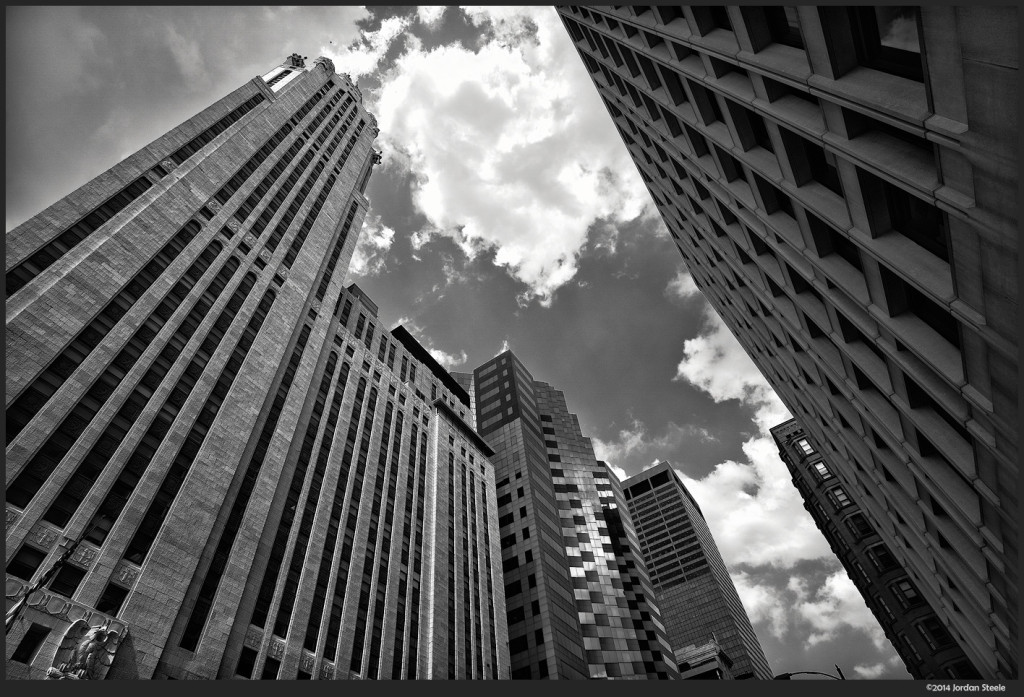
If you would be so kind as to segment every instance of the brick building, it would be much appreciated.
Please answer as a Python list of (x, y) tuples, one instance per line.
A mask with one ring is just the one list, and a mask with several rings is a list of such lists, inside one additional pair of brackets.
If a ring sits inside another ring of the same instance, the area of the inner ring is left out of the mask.
[(558, 6), (558, 12), (697, 285), (804, 428), (809, 440), (875, 524), (877, 533), (982, 675), (990, 679), (1015, 678), (1018, 670), (1018, 441), (1017, 8), (1009, 6), (850, 7)]
[(830, 466), (811, 445), (796, 420), (790, 420), (771, 429), (771, 433), (811, 516), (844, 567), (912, 676), (917, 679), (973, 679), (981, 677), (956, 641), (945, 628), (907, 573), (875, 531), (876, 526), (836, 478)]
[(21, 605), (20, 616), (7, 636), (7, 675), (34, 679), (59, 666), (66, 642), (90, 627), (103, 628), (112, 658), (90, 677), (282, 679), (508, 677), (503, 601), (490, 449), (464, 420), (472, 416), (468, 395), (403, 328), (378, 328), (375, 305), (356, 287), (341, 287), (368, 204), (363, 192), (378, 156), (371, 145), (378, 131), (354, 84), (323, 57), (309, 65), (297, 55), (251, 81), (7, 234), (7, 606)]

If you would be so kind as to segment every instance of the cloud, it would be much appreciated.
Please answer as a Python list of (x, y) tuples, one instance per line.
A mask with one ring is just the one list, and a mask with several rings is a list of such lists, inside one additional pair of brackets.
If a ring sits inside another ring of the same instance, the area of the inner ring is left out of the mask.
[(507, 337), (505, 337), (502, 342), (502, 344), (498, 351), (493, 356), (497, 356), (511, 349), (509, 341)]
[(408, 43), (371, 96), (380, 127), (386, 165), (409, 172), (414, 204), (438, 234), (452, 238), (470, 258), (493, 249), (493, 262), (527, 286), (519, 297), (521, 304), (535, 300), (549, 306), (557, 289), (572, 280), (590, 229), (598, 221), (618, 225), (635, 219), (654, 206), (554, 10), (544, 7), (465, 9), (468, 20), (483, 30), (479, 48), (475, 52), (457, 44), (426, 50)]
[(787, 613), (787, 599), (782, 591), (772, 586), (759, 583), (754, 575), (743, 571), (730, 573), (735, 587), (750, 620), (752, 624), (765, 623), (775, 637), (781, 640), (785, 637), (789, 624), (789, 619)]
[(416, 12), (418, 20), (423, 24), (432, 30), (437, 28), (440, 24), (444, 14), (447, 8), (443, 6), (418, 6)]
[(185, 81), (193, 90), (198, 91), (206, 87), (208, 78), (205, 62), (198, 43), (194, 38), (184, 36), (176, 30), (173, 25), (169, 24), (166, 27), (166, 43)]
[(592, 437), (592, 442), (598, 459), (623, 465), (627, 460), (634, 465), (646, 458), (655, 457), (655, 463), (660, 462), (665, 453), (679, 450), (688, 442), (717, 442), (717, 437), (705, 428), (691, 425), (679, 425), (674, 422), (669, 422), (664, 433), (654, 436), (649, 433), (646, 426), (635, 418), (629, 427), (621, 429), (615, 438), (607, 441)]
[(680, 269), (677, 273), (669, 282), (664, 292), (667, 297), (675, 299), (686, 300), (696, 297), (702, 297), (702, 293), (696, 285), (691, 274), (684, 269)]
[(336, 50), (329, 46), (321, 47), (320, 53), (332, 60), (340, 73), (348, 73), (354, 80), (375, 71), (394, 41), (404, 35), (412, 20), (407, 17), (389, 17), (383, 20), (379, 29), (375, 31), (362, 31), (360, 38), (340, 50)]
[(389, 251), (393, 243), (395, 235), (395, 230), (383, 224), (379, 215), (368, 214), (365, 218), (349, 268), (349, 275), (354, 278), (378, 275), (385, 269)]
[(864, 601), (859, 591), (843, 569), (829, 576), (812, 597), (807, 593), (806, 582), (796, 577), (791, 579), (790, 587), (798, 598), (794, 607), (796, 614), (813, 628), (806, 641), (807, 646), (834, 639), (841, 629), (848, 627), (865, 632), (879, 650), (883, 649), (888, 643), (883, 631)]
[(788, 569), (799, 561), (832, 556), (831, 551), (807, 512), (769, 432), (770, 428), (790, 418), (788, 411), (718, 316), (709, 310), (703, 334), (684, 343), (684, 359), (678, 364), (676, 379), (688, 382), (705, 391), (717, 402), (735, 399), (752, 408), (757, 433), (741, 445), (746, 462), (727, 461), (719, 464), (705, 478), (694, 480), (679, 472), (684, 482), (701, 505), (724, 558), (728, 564), (771, 565)]
[[(605, 462), (613, 473), (619, 480), (620, 482), (624, 481), (630, 477), (623, 468), (610, 463)], [(603, 460), (604, 458), (598, 457), (599, 460)]]
[(468, 359), (468, 355), (464, 350), (457, 356), (435, 348), (431, 348), (427, 350), (435, 360), (447, 370), (451, 370), (466, 363)]

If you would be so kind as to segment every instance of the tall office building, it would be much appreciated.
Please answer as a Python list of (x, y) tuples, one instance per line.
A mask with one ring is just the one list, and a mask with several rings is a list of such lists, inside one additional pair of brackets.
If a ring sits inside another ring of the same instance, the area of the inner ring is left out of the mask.
[(773, 675), (759, 642), (699, 506), (668, 463), (663, 462), (621, 483), (627, 504), (656, 596), (659, 609), (682, 673), (689, 671), (696, 660), (705, 660), (706, 646), (711, 645), (727, 657), (729, 671), (734, 679), (772, 679)]
[(1017, 196), (1017, 9), (1013, 7), (857, 7), (561, 6), (557, 9), (697, 285), (854, 496), (877, 524), (876, 531), (984, 677), (1011, 679), (1018, 671)]
[(772, 435), (810, 514), (858, 589), (912, 676), (918, 679), (969, 679), (981, 677), (977, 671), (875, 530), (875, 525), (836, 478), (831, 467), (812, 446), (794, 418), (771, 429)]
[(664, 679), (678, 677), (642, 559), (617, 481), (605, 464), (596, 460), (590, 440), (582, 435), (576, 415), (569, 413), (563, 393), (535, 379), (513, 352), (507, 350), (473, 371), (478, 430), (494, 450), (510, 656), (512, 678), (586, 679), (599, 678)]
[[(284, 679), (504, 677), (508, 668), (503, 603), (491, 450), (464, 420), (470, 412), (469, 396), (404, 329), (378, 330), (373, 303), (356, 287), (341, 288), (368, 203), (363, 192), (378, 155), (371, 146), (378, 131), (354, 84), (323, 57), (308, 66), (298, 55), (248, 83), (7, 234), (7, 601), (16, 618), (7, 635), (7, 675), (14, 678), (71, 675), (90, 678), (277, 678)], [(71, 652), (80, 641), (90, 641), (98, 660), (79, 662)]]

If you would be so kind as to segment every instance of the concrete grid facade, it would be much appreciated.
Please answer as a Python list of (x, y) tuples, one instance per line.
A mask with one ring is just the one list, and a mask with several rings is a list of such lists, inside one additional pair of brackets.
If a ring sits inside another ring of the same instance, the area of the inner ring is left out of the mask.
[[(7, 602), (14, 603), (81, 536), (75, 552), (48, 583), (28, 596), (21, 619), (7, 636), (8, 677), (43, 678), (68, 627), (76, 620), (118, 628), (117, 652), (107, 678), (262, 678), (447, 677), (449, 648), (455, 649), (459, 676), (493, 678), (508, 670), (503, 618), (488, 610), (502, 599), (492, 470), (484, 443), (463, 420), (470, 414), (469, 397), (402, 328), (374, 332), (376, 307), (356, 288), (341, 288), (369, 202), (362, 193), (378, 157), (371, 144), (378, 131), (355, 85), (322, 57), (309, 67), (296, 54), (7, 234)], [(450, 561), (468, 567), (453, 638), (446, 630), (449, 606), (433, 602)], [(464, 543), (452, 558), (432, 545), (451, 525)]]
[(507, 351), (474, 370), (477, 416), (480, 432), (494, 449), (512, 679), (586, 679), (590, 678), (665, 679), (678, 677), (639, 549), (616, 481), (606, 464), (596, 461), (590, 440), (582, 436), (576, 416), (568, 411), (563, 393), (534, 378), (514, 354)]
[(978, 679), (980, 675), (884, 543), (863, 511), (837, 480), (830, 466), (810, 444), (796, 420), (790, 420), (770, 430), (808, 511), (860, 592), (910, 673), (916, 679)]
[(903, 8), (559, 6), (558, 11), (697, 284), (875, 524), (878, 533), (984, 677), (997, 679), (1017, 676), (1017, 271), (1016, 155), (1017, 8), (949, 7)]
[(772, 679), (773, 674), (701, 511), (697, 504), (668, 463), (661, 463), (623, 482), (625, 498), (668, 634), (684, 673), (688, 668), (684, 663), (687, 650), (712, 644), (731, 661), (730, 672), (733, 679)]

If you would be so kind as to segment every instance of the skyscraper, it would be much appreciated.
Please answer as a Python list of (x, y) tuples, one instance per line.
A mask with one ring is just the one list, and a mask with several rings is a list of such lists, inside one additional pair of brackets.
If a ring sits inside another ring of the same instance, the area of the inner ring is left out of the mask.
[[(403, 328), (378, 329), (375, 306), (356, 286), (341, 288), (368, 203), (363, 193), (377, 156), (371, 145), (378, 131), (355, 85), (323, 57), (308, 66), (295, 54), (15, 229), (7, 235), (7, 599), (21, 612), (8, 635), (8, 677), (42, 677), (48, 669), (93, 678), (498, 678), (508, 674), (503, 596), (490, 449), (464, 420), (471, 412), (468, 395)], [(83, 639), (99, 644), (101, 662), (74, 664), (70, 651)]]
[(796, 420), (790, 420), (770, 430), (774, 439), (810, 514), (858, 589), (912, 676), (919, 679), (979, 678), (979, 674), (883, 541), (875, 531), (875, 525), (835, 477), (830, 466), (810, 444)]
[(586, 679), (599, 678), (664, 679), (677, 676), (668, 644), (628, 516), (617, 480), (604, 463), (597, 462), (589, 439), (582, 435), (576, 415), (569, 413), (563, 393), (536, 379), (512, 352), (506, 351), (474, 370), (477, 425), (494, 452), (512, 678)]
[(877, 525), (878, 534), (984, 677), (1003, 680), (1018, 675), (1018, 458), (1017, 145), (1017, 10), (1013, 7), (563, 7), (557, 9), (696, 283), (849, 490)]
[(668, 463), (663, 462), (628, 479), (622, 484), (629, 512), (655, 592), (658, 606), (681, 671), (687, 671), (692, 658), (710, 643), (729, 659), (731, 676), (736, 679), (771, 679), (773, 675), (723, 560), (699, 506)]

